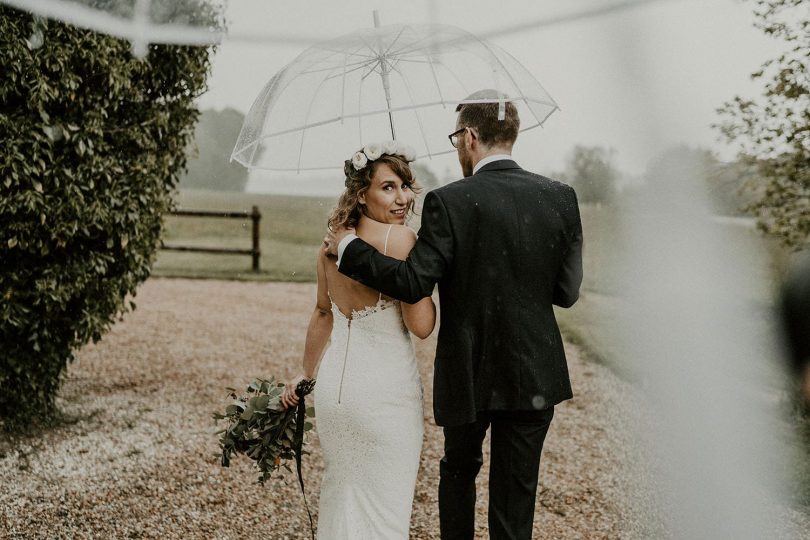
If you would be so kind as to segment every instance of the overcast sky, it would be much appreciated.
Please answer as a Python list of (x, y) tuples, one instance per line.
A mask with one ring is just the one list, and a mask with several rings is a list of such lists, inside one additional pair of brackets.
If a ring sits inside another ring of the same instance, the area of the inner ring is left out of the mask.
[[(714, 148), (725, 158), (732, 155), (709, 126), (716, 118), (715, 109), (735, 94), (756, 95), (757, 88), (748, 77), (760, 64), (782, 50), (782, 45), (753, 28), (752, 1), (728, 0), (658, 0), (595, 17), (529, 28), (508, 35), (496, 31), (624, 2), (617, 0), (488, 0), (398, 2), (378, 0), (330, 1), (231, 0), (228, 14), (232, 35), (272, 35), (271, 41), (263, 43), (238, 40), (223, 42), (214, 59), (209, 91), (199, 101), (203, 108), (233, 107), (245, 113), (269, 78), (306, 48), (306, 40), (332, 38), (372, 24), (372, 10), (378, 10), (383, 24), (436, 22), (455, 25), (479, 35), (497, 34), (490, 38), (527, 67), (562, 107), (542, 127), (521, 134), (513, 154), (524, 167), (546, 174), (561, 170), (574, 144), (606, 146), (615, 149), (617, 167), (634, 175), (642, 172), (652, 157), (670, 145), (683, 143)], [(456, 176), (459, 167), (453, 156), (424, 161), (439, 177)], [(251, 178), (251, 189), (275, 191), (289, 183), (271, 175)], [(303, 177), (301, 191), (323, 189), (310, 187)], [(326, 192), (340, 190), (341, 182)]]

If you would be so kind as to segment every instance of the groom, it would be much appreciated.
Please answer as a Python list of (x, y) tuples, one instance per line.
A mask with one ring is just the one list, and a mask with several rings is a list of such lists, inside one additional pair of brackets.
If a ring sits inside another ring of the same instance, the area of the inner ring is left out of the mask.
[[(557, 403), (572, 397), (564, 349), (552, 306), (570, 307), (577, 300), (582, 277), (582, 232), (576, 194), (571, 187), (522, 169), (510, 156), (520, 126), (516, 107), (507, 101), (503, 120), (498, 120), (499, 103), (463, 103), (457, 107), (456, 131), (450, 135), (465, 178), (426, 194), (419, 239), (405, 262), (386, 257), (347, 230), (338, 231), (327, 243), (327, 250), (338, 255), (340, 272), (372, 288), (411, 304), (431, 294), (438, 282), (441, 311), (441, 320), (434, 370), (434, 417), (445, 433), (445, 454), (440, 463), (439, 499), (441, 536), (444, 540), (474, 538), (475, 479), (483, 462), (482, 445), (487, 429), (491, 427), (491, 460), (489, 484), (489, 532), (492, 539), (531, 539), (541, 450)], [(465, 101), (499, 98), (496, 92), (486, 90), (471, 95)]]

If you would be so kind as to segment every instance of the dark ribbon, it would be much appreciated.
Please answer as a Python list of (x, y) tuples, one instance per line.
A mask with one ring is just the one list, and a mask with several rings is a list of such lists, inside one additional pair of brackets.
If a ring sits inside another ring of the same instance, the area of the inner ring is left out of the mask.
[(297, 386), (295, 392), (299, 399), (299, 401), (296, 412), (296, 427), (293, 440), (293, 449), (295, 454), (295, 458), (298, 478), (309, 520), (312, 539), (315, 540), (315, 532), (313, 519), (307, 501), (302, 473), (302, 451), (304, 430), (304, 426), (306, 419), (306, 411), (305, 396), (311, 392), (315, 384), (314, 380), (302, 380)]

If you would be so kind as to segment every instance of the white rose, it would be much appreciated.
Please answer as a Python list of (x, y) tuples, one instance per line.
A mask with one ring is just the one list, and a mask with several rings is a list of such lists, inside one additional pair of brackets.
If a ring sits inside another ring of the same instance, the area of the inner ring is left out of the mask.
[(416, 151), (411, 145), (406, 145), (400, 149), (400, 152), (406, 161), (410, 162), (416, 160)]
[(379, 143), (370, 143), (364, 147), (363, 152), (367, 156), (369, 160), (376, 160), (380, 158), (383, 153), (383, 146)]
[(359, 151), (353, 155), (352, 159), (352, 163), (355, 169), (355, 170), (359, 170), (363, 169), (366, 165), (368, 161), (366, 156), (363, 152)]
[(383, 149), (383, 153), (390, 155), (397, 155), (399, 148), (399, 142), (392, 140), (388, 140), (382, 143)]

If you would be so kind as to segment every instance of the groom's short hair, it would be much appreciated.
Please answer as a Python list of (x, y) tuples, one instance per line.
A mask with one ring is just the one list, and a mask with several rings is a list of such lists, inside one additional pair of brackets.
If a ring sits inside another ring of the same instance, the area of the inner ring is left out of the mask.
[[(510, 101), (505, 101), (505, 116), (503, 120), (498, 120), (499, 103), (495, 102), (489, 103), (462, 103), (457, 106), (456, 111), (458, 115), (458, 127), (471, 127), (475, 128), (482, 143), (487, 146), (501, 146), (505, 144), (511, 146), (516, 140), (520, 125), (520, 121), (516, 106)], [(495, 99), (506, 97), (503, 93), (490, 89), (478, 91), (467, 97), (464, 101)]]

